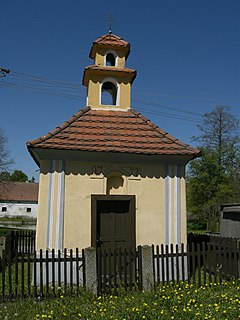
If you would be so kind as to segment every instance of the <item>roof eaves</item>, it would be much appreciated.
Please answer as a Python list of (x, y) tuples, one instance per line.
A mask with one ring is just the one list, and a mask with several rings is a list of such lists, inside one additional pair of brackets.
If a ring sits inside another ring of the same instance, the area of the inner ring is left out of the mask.
[(194, 158), (197, 157), (199, 157), (201, 155), (201, 151), (195, 148), (194, 148), (187, 144), (172, 136), (160, 128), (144, 116), (139, 112), (135, 111), (134, 109), (130, 109), (131, 112), (135, 115), (142, 119), (143, 121), (147, 123), (155, 130), (161, 134), (165, 137), (169, 139), (172, 143), (175, 143), (180, 146), (183, 147), (191, 153), (194, 154)]
[(45, 141), (53, 137), (61, 131), (68, 127), (71, 124), (77, 119), (81, 117), (83, 114), (87, 113), (90, 109), (90, 107), (88, 106), (82, 109), (74, 115), (68, 120), (61, 125), (49, 132), (49, 133), (34, 140), (28, 141), (27, 144), (28, 148), (37, 144)]

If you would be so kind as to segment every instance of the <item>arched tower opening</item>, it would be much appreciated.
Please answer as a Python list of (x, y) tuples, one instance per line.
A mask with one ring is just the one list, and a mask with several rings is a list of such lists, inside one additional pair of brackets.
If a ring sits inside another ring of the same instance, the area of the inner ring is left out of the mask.
[(104, 105), (116, 105), (117, 103), (117, 93), (118, 89), (116, 85), (113, 82), (107, 81), (103, 83), (101, 89), (101, 104)]
[(108, 53), (106, 56), (106, 66), (116, 66), (116, 58), (112, 53)]

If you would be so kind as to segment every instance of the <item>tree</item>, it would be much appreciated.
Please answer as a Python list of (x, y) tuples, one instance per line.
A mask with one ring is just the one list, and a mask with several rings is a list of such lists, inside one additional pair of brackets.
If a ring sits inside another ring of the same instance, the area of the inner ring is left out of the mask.
[(194, 160), (190, 164), (187, 177), (187, 194), (188, 210), (202, 220), (208, 222), (208, 228), (212, 231), (216, 231), (216, 226), (219, 220), (219, 205), (225, 202), (234, 202), (240, 200), (239, 177), (240, 168), (239, 135), (239, 120), (234, 117), (229, 111), (229, 107), (218, 106), (210, 113), (204, 114), (203, 124), (198, 126), (201, 132), (199, 136), (192, 139), (201, 143), (199, 147), (202, 151), (202, 158)]
[[(0, 173), (0, 181), (3, 182), (24, 182), (28, 181), (28, 177), (23, 171), (19, 170), (15, 170), (11, 175), (9, 172), (4, 171)], [(33, 178), (28, 182), (34, 182)]]
[[(2, 129), (0, 127), (0, 172), (8, 172), (10, 168), (10, 167), (13, 163), (13, 161), (10, 157), (9, 153), (7, 149), (7, 139)], [(1, 176), (0, 178), (1, 179)], [(1, 183), (1, 180), (0, 181)]]
[(7, 149), (7, 139), (5, 135), (3, 130), (0, 127), (0, 194), (5, 194), (6, 192), (6, 184), (2, 182), (4, 182), (8, 179), (9, 175), (8, 171), (9, 171), (11, 164), (13, 164), (13, 160), (10, 157), (9, 153)]
[(0, 170), (3, 171), (9, 168), (9, 165), (12, 164), (12, 159), (9, 158), (9, 152), (8, 152), (6, 144), (7, 144), (7, 139), (2, 129), (0, 127)]
[(10, 177), (11, 177), (10, 173), (6, 171), (4, 171), (0, 173), (0, 182), (6, 182), (10, 181)]
[(17, 182), (24, 182), (28, 181), (28, 177), (25, 173), (20, 170), (15, 170), (11, 175), (10, 177), (10, 181)]
[(233, 161), (239, 160), (239, 120), (234, 117), (229, 111), (229, 107), (223, 106), (218, 106), (210, 113), (206, 113), (204, 116), (203, 125), (198, 125), (199, 130), (203, 133), (197, 137), (193, 137), (193, 140), (200, 142), (202, 147), (212, 151), (216, 152), (218, 158), (217, 159), (219, 167), (222, 171), (232, 171)]

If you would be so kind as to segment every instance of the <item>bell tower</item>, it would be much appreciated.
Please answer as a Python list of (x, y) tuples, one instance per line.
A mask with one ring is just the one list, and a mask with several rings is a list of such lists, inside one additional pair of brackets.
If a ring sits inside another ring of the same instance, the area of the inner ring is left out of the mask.
[(89, 57), (94, 60), (94, 64), (85, 68), (83, 76), (83, 83), (87, 88), (87, 98), (86, 105), (93, 109), (112, 110), (128, 110), (131, 106), (131, 86), (136, 76), (136, 70), (124, 67), (130, 51), (130, 44), (119, 37), (109, 32), (109, 34), (104, 35), (94, 41), (90, 52)]

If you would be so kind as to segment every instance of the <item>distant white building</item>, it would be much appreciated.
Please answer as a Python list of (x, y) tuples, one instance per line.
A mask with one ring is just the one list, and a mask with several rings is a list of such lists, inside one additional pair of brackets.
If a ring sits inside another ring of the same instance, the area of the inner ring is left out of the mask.
[(8, 217), (12, 218), (16, 217), (37, 218), (38, 206), (38, 191), (39, 185), (38, 183), (20, 182), (10, 182), (8, 183), (2, 183), (0, 187), (0, 217)]

